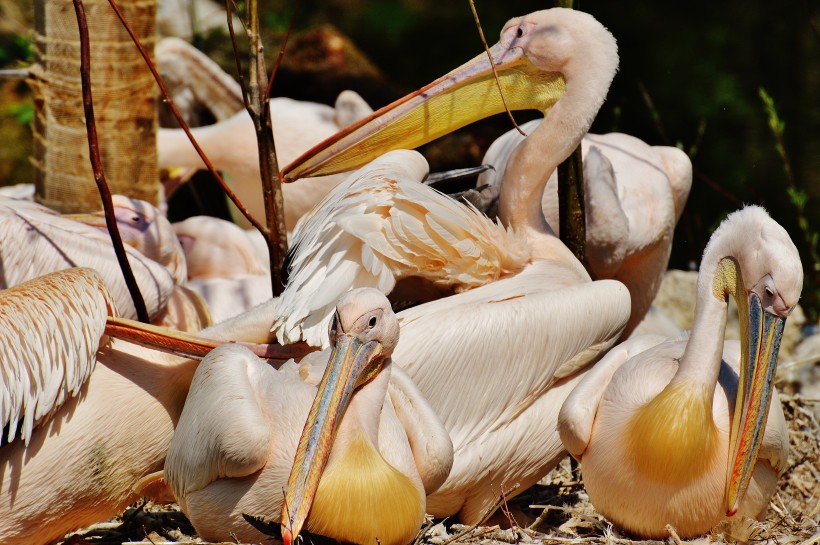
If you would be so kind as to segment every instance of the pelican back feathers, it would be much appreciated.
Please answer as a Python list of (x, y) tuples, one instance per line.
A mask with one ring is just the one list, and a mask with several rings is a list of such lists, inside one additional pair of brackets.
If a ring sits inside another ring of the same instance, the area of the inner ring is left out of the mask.
[(115, 314), (112, 298), (105, 288), (102, 277), (92, 269), (76, 268), (49, 274), (0, 292), (0, 379), (0, 425), (9, 427), (5, 439), (10, 442), (19, 434), (27, 444), (35, 427), (46, 419), (69, 398), (76, 395), (91, 373), (96, 363), (95, 355), (102, 336), (108, 314)]
[(522, 269), (530, 258), (530, 248), (524, 240), (479, 213), (420, 183), (429, 168), (421, 155), (414, 151), (398, 150), (384, 155), (352, 175), (324, 199), (296, 228), (293, 238), (293, 256), (287, 289), (277, 303), (277, 317), (272, 328), (281, 343), (305, 340), (311, 345), (326, 347), (329, 343), (326, 325), (340, 296), (353, 287), (373, 287), (389, 294), (400, 279), (415, 276), (422, 277), (435, 285), (461, 291), (479, 286)]

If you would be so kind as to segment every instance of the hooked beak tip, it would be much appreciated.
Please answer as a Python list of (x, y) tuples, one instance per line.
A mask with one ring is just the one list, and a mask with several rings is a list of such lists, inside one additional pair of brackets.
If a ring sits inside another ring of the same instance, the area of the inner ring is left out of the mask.
[(289, 528), (286, 528), (283, 524), (282, 531), (282, 537), (283, 545), (292, 545), (293, 541), (293, 537), (292, 533)]

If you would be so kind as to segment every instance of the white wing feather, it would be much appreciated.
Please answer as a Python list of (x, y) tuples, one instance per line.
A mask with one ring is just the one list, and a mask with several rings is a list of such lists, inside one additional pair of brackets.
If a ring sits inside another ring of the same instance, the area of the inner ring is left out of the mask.
[(440, 286), (451, 286), (459, 291), (479, 286), (520, 270), (529, 261), (530, 249), (524, 240), (479, 213), (420, 183), (428, 170), (427, 162), (416, 151), (398, 150), (384, 155), (352, 175), (321, 202), (295, 229), (290, 278), (286, 291), (276, 303), (278, 316), (272, 328), (279, 342), (287, 343), (305, 340), (311, 345), (328, 346), (326, 325), (340, 296), (353, 287), (374, 287), (388, 294), (400, 279), (418, 275)]
[(99, 275), (91, 269), (71, 269), (41, 277), (0, 292), (0, 348), (2, 355), (0, 372), (0, 426), (8, 426), (7, 441), (14, 440), (20, 425), (20, 434), (26, 443), (30, 440), (33, 428), (46, 419), (69, 398), (76, 395), (91, 373), (96, 363), (96, 354), (108, 315), (115, 313), (113, 303)]

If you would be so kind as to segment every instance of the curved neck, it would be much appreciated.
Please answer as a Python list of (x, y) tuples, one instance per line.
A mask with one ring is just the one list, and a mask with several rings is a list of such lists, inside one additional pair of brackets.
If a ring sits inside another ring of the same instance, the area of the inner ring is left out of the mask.
[[(544, 218), (541, 202), (544, 190), (551, 174), (578, 146), (590, 127), (606, 95), (611, 78), (602, 78), (589, 70), (589, 66), (579, 65), (569, 66), (565, 73), (566, 83), (564, 95), (546, 114), (543, 122), (515, 148), (504, 171), (499, 200), (499, 217), (505, 225), (528, 236), (531, 242), (537, 243), (547, 238), (555, 239), (554, 233)], [(577, 72), (574, 77), (567, 77), (568, 72)]]
[(708, 386), (712, 393), (717, 382), (723, 350), (728, 306), (728, 295), (735, 295), (741, 282), (740, 269), (734, 258), (724, 256), (728, 254), (719, 242), (712, 247), (707, 248), (698, 277), (697, 295), (694, 320), (691, 332), (677, 371), (672, 382), (684, 380), (696, 382)]

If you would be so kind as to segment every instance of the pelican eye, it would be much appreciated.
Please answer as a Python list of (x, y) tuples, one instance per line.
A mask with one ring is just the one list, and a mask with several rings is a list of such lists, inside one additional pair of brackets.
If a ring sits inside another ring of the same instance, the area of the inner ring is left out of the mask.
[(772, 289), (767, 286), (764, 289), (767, 296), (772, 297), (774, 296), (774, 293)]
[(523, 37), (524, 33), (524, 29), (522, 25), (517, 28), (516, 37), (519, 38)]
[(368, 327), (371, 328), (375, 327), (375, 326), (377, 322), (377, 318), (374, 316), (372, 316), (368, 322)]

